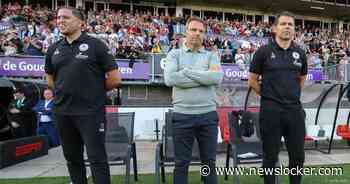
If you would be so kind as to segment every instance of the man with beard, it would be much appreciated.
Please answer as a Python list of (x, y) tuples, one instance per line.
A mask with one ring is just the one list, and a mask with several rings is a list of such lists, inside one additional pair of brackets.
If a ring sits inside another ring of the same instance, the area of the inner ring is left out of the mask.
[[(281, 138), (283, 135), (289, 156), (289, 167), (291, 170), (302, 169), (304, 161), (305, 114), (300, 101), (301, 90), (304, 85), (307, 73), (307, 68), (306, 55), (304, 51), (292, 42), (295, 35), (295, 20), (293, 15), (288, 12), (283, 12), (277, 16), (273, 28), (275, 34), (275, 38), (271, 39), (268, 45), (260, 47), (255, 54), (250, 66), (250, 71), (248, 84), (255, 92), (261, 96), (260, 115), (260, 129), (262, 137), (263, 149), (263, 168), (274, 168), (278, 160)], [(295, 175), (289, 175), (290, 184), (301, 184), (301, 176), (294, 172)], [(265, 174), (264, 179), (264, 184), (275, 184), (275, 174)], [(260, 76), (262, 80), (260, 84), (259, 80)]]
[(91, 164), (92, 177), (95, 184), (110, 184), (110, 174), (104, 142), (104, 131), (103, 127), (105, 122), (105, 107), (106, 91), (115, 88), (120, 84), (121, 80), (116, 64), (107, 46), (100, 40), (89, 36), (81, 30), (85, 20), (83, 13), (76, 9), (72, 8), (60, 8), (57, 17), (57, 22), (60, 32), (65, 37), (49, 47), (45, 61), (45, 69), (49, 87), (53, 88), (55, 93), (53, 111), (53, 121), (56, 125), (67, 164), (71, 180), (75, 184), (87, 184), (86, 172), (83, 154), (85, 145), (87, 150), (88, 159)]

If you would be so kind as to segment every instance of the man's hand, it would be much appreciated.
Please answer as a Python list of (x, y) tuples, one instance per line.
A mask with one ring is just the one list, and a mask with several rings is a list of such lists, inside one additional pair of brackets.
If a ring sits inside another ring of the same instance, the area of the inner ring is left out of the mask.
[(46, 75), (46, 79), (48, 84), (48, 88), (49, 87), (52, 89), (54, 89), (54, 79), (53, 75), (47, 74)]
[(117, 87), (121, 84), (121, 76), (120, 72), (116, 69), (114, 69), (106, 73), (107, 79), (106, 77), (105, 83), (107, 90), (111, 90)]
[(15, 108), (11, 108), (13, 109), (10, 109), (10, 113), (14, 113), (13, 114), (21, 112), (17, 109)]
[(216, 65), (211, 65), (208, 70), (209, 71), (220, 71), (221, 70), (220, 66)]
[(258, 95), (261, 95), (261, 86), (259, 80), (260, 75), (255, 73), (250, 72), (249, 75), (248, 82), (248, 86), (252, 88)]
[(14, 128), (18, 128), (20, 125), (16, 122), (12, 121), (11, 124), (12, 127)]

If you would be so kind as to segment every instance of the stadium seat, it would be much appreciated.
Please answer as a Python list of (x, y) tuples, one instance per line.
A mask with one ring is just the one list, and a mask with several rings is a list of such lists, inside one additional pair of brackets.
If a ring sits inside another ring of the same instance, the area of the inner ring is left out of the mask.
[[(230, 135), (229, 144), (227, 145), (226, 160), (226, 166), (228, 169), (230, 158), (234, 159), (233, 160), (233, 167), (237, 167), (240, 165), (255, 164), (262, 163), (262, 155), (263, 151), (262, 148), (262, 144), (260, 132), (259, 117), (259, 112), (239, 111), (233, 111), (230, 113), (228, 113), (228, 120)], [(242, 131), (242, 122), (247, 122), (247, 121), (252, 123), (253, 127), (253, 131), (252, 134), (248, 134), (249, 137), (245, 137)], [(237, 184), (241, 183), (239, 174), (235, 173), (234, 178), (234, 182)], [(281, 179), (278, 175), (274, 178), (276, 179), (275, 183), (277, 184), (281, 183)], [(276, 164), (277, 167), (281, 166), (279, 160)], [(229, 179), (228, 178), (227, 173), (225, 173), (225, 180)]]
[[(306, 127), (306, 133), (305, 140), (315, 141), (330, 140), (332, 135), (332, 133), (333, 125), (310, 125)], [(333, 140), (341, 140), (341, 137), (336, 134), (333, 135)], [(324, 133), (321, 132), (324, 131)]]
[[(136, 149), (136, 145), (134, 141), (134, 123), (135, 113), (133, 112), (124, 113), (112, 112), (107, 112), (106, 115), (106, 120), (105, 131), (106, 133), (105, 138), (105, 142), (106, 150), (108, 158), (109, 165), (114, 166), (121, 165), (125, 165), (125, 176), (124, 183), (129, 184), (130, 182), (131, 158), (133, 161), (134, 181), (138, 181), (137, 159), (136, 154), (137, 153)], [(89, 167), (89, 163), (87, 159), (87, 164)]]
[(319, 125), (310, 125), (306, 127), (306, 134), (305, 138), (308, 140), (314, 141), (317, 140), (324, 140), (328, 139), (323, 135), (323, 137), (320, 133), (320, 129), (321, 129)]
[[(331, 139), (333, 127), (333, 125), (322, 125), (321, 128), (323, 128), (325, 131), (325, 135), (327, 138), (327, 140)], [(343, 137), (339, 136), (335, 133), (333, 136), (333, 140), (341, 140), (342, 138)]]
[(336, 131), (338, 136), (342, 137), (343, 139), (350, 140), (350, 130), (348, 125), (338, 125)]
[[(161, 141), (157, 144), (156, 148), (155, 165), (155, 183), (157, 184), (164, 183), (166, 182), (165, 177), (165, 167), (170, 167), (175, 166), (174, 157), (174, 148), (172, 132), (172, 125), (171, 127), (173, 113), (171, 109), (169, 111), (165, 113), (165, 125), (163, 126), (162, 133), (162, 137)], [(195, 138), (192, 153), (192, 157), (190, 165), (201, 165), (200, 157), (199, 152), (199, 148), (197, 140)]]

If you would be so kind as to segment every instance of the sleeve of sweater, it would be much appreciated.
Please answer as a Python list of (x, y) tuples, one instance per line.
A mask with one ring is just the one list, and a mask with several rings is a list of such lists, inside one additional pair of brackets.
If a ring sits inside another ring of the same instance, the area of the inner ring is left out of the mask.
[(223, 72), (222, 72), (219, 58), (216, 54), (212, 53), (210, 55), (210, 63), (209, 68), (215, 68), (219, 69), (215, 71), (207, 70), (209, 71), (204, 71), (189, 69), (184, 69), (183, 74), (184, 72), (184, 75), (193, 80), (196, 82), (200, 83), (202, 85), (208, 86), (215, 85), (219, 85), (221, 82), (223, 78)]
[(187, 76), (185, 76), (184, 71), (186, 69), (178, 71), (179, 65), (178, 63), (180, 51), (179, 49), (174, 49), (168, 53), (166, 60), (164, 72), (164, 76), (165, 84), (168, 86), (173, 87), (171, 86), (182, 88), (191, 88), (200, 86), (201, 84), (195, 81)]

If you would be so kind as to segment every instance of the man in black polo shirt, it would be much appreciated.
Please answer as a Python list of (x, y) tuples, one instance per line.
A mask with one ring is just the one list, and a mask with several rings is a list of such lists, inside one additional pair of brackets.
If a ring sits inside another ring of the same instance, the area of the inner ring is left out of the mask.
[(85, 144), (87, 151), (88, 157), (91, 167), (93, 180), (95, 184), (110, 184), (110, 175), (104, 143), (104, 134), (103, 125), (105, 121), (104, 114), (104, 108), (106, 97), (106, 91), (114, 88), (119, 85), (121, 79), (115, 62), (107, 47), (102, 41), (91, 37), (81, 31), (84, 21), (84, 15), (78, 10), (71, 8), (61, 8), (58, 12), (57, 19), (57, 23), (61, 33), (65, 38), (49, 47), (45, 61), (45, 70), (47, 74), (48, 85), (53, 88), (55, 93), (53, 113), (53, 118), (56, 125), (60, 137), (64, 155), (67, 161), (67, 164), (71, 179), (74, 184), (87, 184), (86, 172), (83, 155)]
[[(275, 38), (270, 40), (269, 44), (258, 49), (250, 66), (249, 85), (257, 94), (261, 95), (260, 120), (262, 140), (263, 142), (263, 168), (274, 168), (278, 159), (281, 137), (284, 137), (289, 156), (289, 168), (293, 170), (292, 174), (296, 174), (296, 168), (303, 168), (304, 159), (305, 114), (300, 101), (301, 90), (304, 85), (307, 73), (306, 53), (292, 42), (295, 34), (295, 20), (293, 15), (288, 12), (284, 12), (277, 16), (273, 28), (275, 34)], [(290, 175), (290, 184), (301, 184), (301, 175)], [(264, 175), (264, 184), (275, 184), (274, 175)], [(261, 85), (259, 82), (260, 75), (262, 79)]]

